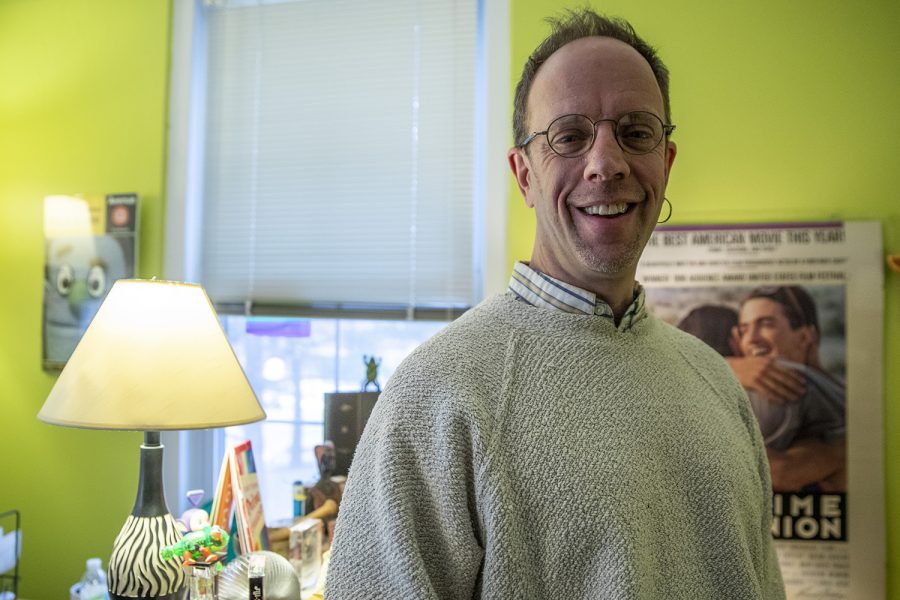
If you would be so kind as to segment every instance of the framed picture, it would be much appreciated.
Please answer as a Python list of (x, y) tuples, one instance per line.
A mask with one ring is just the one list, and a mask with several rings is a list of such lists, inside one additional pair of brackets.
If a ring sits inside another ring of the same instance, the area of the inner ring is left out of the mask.
[(772, 531), (789, 598), (827, 598), (855, 600), (884, 597), (885, 571), (882, 416), (883, 255), (880, 222), (831, 222), (657, 228), (644, 254), (636, 276), (645, 286), (648, 307), (660, 318), (700, 338), (723, 356), (746, 391), (765, 443), (773, 485)]
[(134, 277), (136, 271), (138, 203), (138, 195), (130, 193), (89, 197), (67, 196), (49, 196), (44, 199), (44, 233), (45, 255), (42, 321), (42, 366), (48, 370), (58, 370), (64, 366), (112, 285), (118, 279)]

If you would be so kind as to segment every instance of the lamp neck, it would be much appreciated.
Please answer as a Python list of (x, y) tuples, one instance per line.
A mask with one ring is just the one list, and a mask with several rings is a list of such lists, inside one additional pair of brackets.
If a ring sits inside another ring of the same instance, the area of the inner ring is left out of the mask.
[(138, 492), (132, 515), (143, 517), (163, 516), (169, 513), (164, 494), (163, 477), (162, 467), (164, 446), (160, 443), (160, 432), (146, 431), (144, 435), (144, 442), (141, 446), (140, 453), (140, 470)]

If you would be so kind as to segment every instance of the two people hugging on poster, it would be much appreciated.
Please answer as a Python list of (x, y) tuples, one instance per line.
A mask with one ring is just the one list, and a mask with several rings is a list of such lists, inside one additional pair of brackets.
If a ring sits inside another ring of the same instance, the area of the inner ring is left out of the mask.
[(705, 305), (692, 309), (677, 326), (709, 344), (724, 357), (747, 392), (766, 444), (774, 492), (798, 491), (845, 492), (847, 486), (846, 463), (846, 386), (823, 368), (819, 357), (820, 329), (815, 302), (806, 290), (799, 286), (757, 287), (742, 300), (738, 310), (722, 305)]

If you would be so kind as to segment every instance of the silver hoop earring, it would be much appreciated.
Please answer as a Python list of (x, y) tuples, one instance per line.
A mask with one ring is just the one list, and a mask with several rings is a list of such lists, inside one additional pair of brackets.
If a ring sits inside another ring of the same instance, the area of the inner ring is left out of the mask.
[(669, 209), (668, 214), (666, 218), (660, 221), (658, 221), (658, 224), (662, 224), (665, 223), (671, 218), (672, 214), (672, 205), (670, 201), (666, 198), (664, 196), (664, 202), (668, 205)]

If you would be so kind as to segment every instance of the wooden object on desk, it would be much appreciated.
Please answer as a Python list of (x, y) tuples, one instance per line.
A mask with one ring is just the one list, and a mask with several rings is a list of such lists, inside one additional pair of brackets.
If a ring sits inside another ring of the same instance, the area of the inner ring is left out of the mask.
[[(269, 550), (277, 553), (289, 559), (289, 553), (290, 527), (278, 527), (268, 526), (268, 532)], [(324, 522), (335, 519), (338, 511), (338, 505), (333, 499), (327, 499), (319, 508), (313, 511), (297, 520), (297, 523), (307, 519), (318, 519)]]
[(273, 551), (286, 558), (288, 558), (288, 551), (290, 531), (290, 527), (282, 526), (268, 526), (269, 550)]
[(304, 518), (317, 518), (323, 520), (323, 521), (336, 518), (338, 510), (338, 505), (333, 499), (327, 499), (320, 507), (306, 515)]

